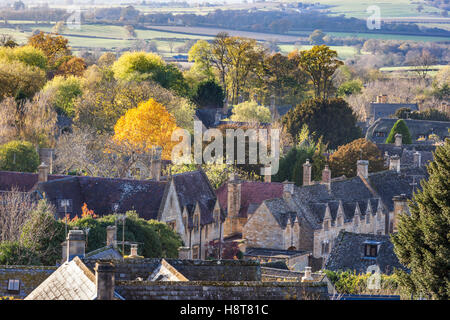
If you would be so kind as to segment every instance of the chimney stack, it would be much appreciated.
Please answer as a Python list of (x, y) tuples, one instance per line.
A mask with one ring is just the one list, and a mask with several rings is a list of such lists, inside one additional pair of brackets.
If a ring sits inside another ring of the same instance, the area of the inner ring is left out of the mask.
[(190, 257), (190, 253), (191, 251), (190, 247), (179, 247), (178, 250), (178, 259), (184, 260), (191, 259)]
[(328, 165), (325, 165), (325, 167), (322, 172), (322, 179), (321, 183), (325, 185), (329, 191), (331, 188), (331, 170), (330, 170)]
[(367, 160), (358, 160), (357, 163), (357, 175), (366, 179), (368, 178), (368, 171), (369, 161)]
[(54, 149), (50, 148), (39, 148), (38, 154), (39, 152), (39, 157), (40, 161), (45, 163), (48, 164), (49, 168), (49, 174), (52, 174), (53, 172), (53, 161)]
[(109, 246), (117, 247), (117, 227), (115, 226), (107, 226), (106, 230), (107, 234), (106, 245)]
[(305, 267), (305, 275), (302, 277), (301, 282), (311, 282), (315, 280), (312, 278), (311, 267)]
[(38, 181), (39, 183), (43, 182), (47, 182), (48, 180), (49, 168), (43, 161), (40, 166), (38, 168)]
[(395, 133), (395, 146), (398, 147), (402, 147), (402, 134), (397, 133), (396, 135)]
[(137, 257), (138, 255), (138, 245), (136, 244), (131, 244), (130, 254), (129, 257)]
[(400, 214), (409, 213), (407, 202), (407, 198), (405, 194), (401, 194), (401, 195), (393, 197), (394, 207), (393, 217), (390, 229), (391, 232), (397, 232), (398, 223), (399, 217)]
[(421, 153), (417, 151), (416, 151), (413, 156), (414, 158), (414, 166), (416, 167), (420, 167), (421, 165)]
[(227, 184), (227, 189), (228, 194), (227, 195), (227, 204), (228, 216), (231, 217), (237, 217), (239, 213), (241, 205), (241, 184), (242, 184), (237, 174), (231, 172), (229, 180)]
[(306, 186), (311, 185), (311, 169), (312, 165), (310, 163), (308, 158), (305, 163), (304, 165), (303, 163), (303, 186)]
[(265, 166), (265, 169), (264, 182), (269, 183), (271, 182), (271, 176), (272, 178), (271, 171), (271, 166)]
[(376, 103), (385, 103), (383, 104), (387, 103), (387, 95), (383, 94), (384, 95), (378, 95), (376, 98)]
[(96, 278), (97, 296), (97, 300), (113, 300), (114, 296), (115, 284), (115, 269), (113, 264), (109, 261), (96, 262), (95, 270)]
[(389, 164), (389, 170), (394, 170), (399, 173), (400, 171), (400, 156), (396, 155), (392, 155), (394, 156), (391, 156)]
[(81, 258), (83, 258), (85, 254), (85, 235), (83, 230), (79, 230), (75, 229), (76, 230), (70, 230), (67, 237), (67, 261), (70, 261), (77, 256)]
[(289, 181), (284, 181), (283, 184), (283, 198), (288, 199), (286, 198), (290, 198), (293, 195), (294, 191), (294, 183)]
[(161, 173), (161, 162), (162, 148), (158, 146), (152, 149), (151, 172), (151, 179), (155, 179), (156, 181), (160, 181)]

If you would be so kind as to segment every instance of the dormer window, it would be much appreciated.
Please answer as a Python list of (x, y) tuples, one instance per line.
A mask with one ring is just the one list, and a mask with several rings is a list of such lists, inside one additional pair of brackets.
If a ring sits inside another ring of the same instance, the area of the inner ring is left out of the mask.
[(8, 291), (13, 292), (19, 292), (20, 290), (20, 280), (16, 279), (9, 279), (8, 282)]
[(367, 257), (372, 258), (376, 258), (378, 254), (378, 244), (374, 243), (365, 243), (364, 252), (364, 256)]

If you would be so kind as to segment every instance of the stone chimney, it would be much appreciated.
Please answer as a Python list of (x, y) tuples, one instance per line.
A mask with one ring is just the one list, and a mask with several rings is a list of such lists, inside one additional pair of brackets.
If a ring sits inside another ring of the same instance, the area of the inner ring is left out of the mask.
[(396, 172), (400, 172), (400, 156), (396, 155), (392, 155), (389, 162), (389, 170), (395, 170)]
[(331, 188), (331, 170), (330, 170), (328, 165), (325, 165), (325, 167), (322, 172), (322, 179), (321, 183), (325, 185), (329, 191)]
[(305, 163), (303, 165), (303, 186), (306, 186), (311, 185), (311, 169), (312, 165), (310, 163), (308, 158)]
[(115, 280), (115, 269), (113, 264), (109, 261), (98, 261), (95, 266), (96, 279), (97, 295), (97, 300), (114, 300)]
[(271, 171), (271, 166), (265, 166), (265, 172), (266, 174), (264, 176), (264, 182), (269, 183), (271, 182), (271, 176), (272, 178)]
[(47, 182), (48, 180), (49, 168), (43, 161), (40, 166), (38, 168), (38, 181), (39, 183), (43, 182)]
[(237, 174), (231, 172), (229, 180), (227, 184), (227, 192), (228, 190), (227, 199), (227, 203), (228, 217), (237, 217), (239, 213), (241, 205), (241, 187), (242, 183)]
[(178, 250), (178, 259), (187, 260), (187, 259), (191, 259), (190, 256), (191, 249), (188, 247), (179, 247)]
[(413, 162), (415, 167), (420, 167), (421, 165), (421, 153), (417, 151), (413, 154), (413, 160), (414, 158)]
[(117, 227), (115, 226), (107, 226), (106, 230), (107, 234), (106, 245), (109, 246), (117, 247)]
[(61, 262), (63, 263), (67, 261), (67, 241), (65, 241), (61, 243), (62, 249), (62, 258)]
[(378, 95), (376, 98), (376, 103), (387, 103), (387, 100), (388, 96), (384, 94), (382, 95)]
[(401, 194), (401, 195), (393, 197), (394, 207), (393, 217), (392, 220), (390, 230), (392, 232), (397, 232), (398, 223), (399, 217), (400, 214), (404, 213), (408, 214), (409, 212), (407, 201), (408, 200), (405, 194)]
[(395, 146), (398, 147), (402, 147), (402, 134), (397, 133), (396, 135), (395, 133)]
[(79, 230), (75, 229), (76, 230), (70, 230), (67, 237), (67, 251), (66, 258), (67, 256), (67, 261), (71, 261), (74, 257), (79, 256), (77, 257), (83, 258), (85, 254), (85, 234), (83, 230)]
[(368, 171), (369, 161), (367, 160), (358, 160), (357, 163), (357, 175), (366, 179), (368, 178)]
[(137, 257), (138, 255), (138, 245), (136, 244), (131, 244), (130, 253), (129, 257)]
[(294, 191), (294, 183), (289, 181), (284, 181), (283, 184), (283, 198), (287, 199), (291, 197), (293, 195)]
[(48, 164), (49, 168), (49, 174), (52, 174), (53, 172), (53, 163), (54, 149), (50, 148), (39, 148), (39, 156), (40, 162), (44, 162), (44, 163)]
[(312, 276), (311, 267), (305, 267), (305, 275), (302, 277), (301, 282), (313, 282), (314, 280)]
[(153, 179), (157, 181), (160, 181), (161, 173), (161, 162), (162, 148), (158, 146), (152, 149), (151, 169), (151, 179)]

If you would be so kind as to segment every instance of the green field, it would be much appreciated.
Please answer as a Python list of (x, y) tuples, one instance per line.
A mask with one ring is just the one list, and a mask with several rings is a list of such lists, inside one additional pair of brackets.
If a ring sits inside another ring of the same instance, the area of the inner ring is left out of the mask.
[[(379, 0), (367, 0), (363, 1), (351, 0), (304, 0), (305, 3), (318, 3), (334, 6), (330, 9), (333, 14), (344, 14), (348, 17), (365, 18), (369, 17), (371, 14), (366, 12), (369, 6), (375, 5), (380, 7), (381, 16), (385, 18), (392, 17), (421, 17), (435, 15), (440, 13), (439, 9), (426, 5), (424, 1), (416, 0), (397, 0), (393, 1)], [(423, 11), (419, 13), (416, 9), (420, 3), (424, 7)]]
[[(338, 53), (338, 57), (343, 60), (354, 57), (357, 53), (358, 53), (356, 48), (348, 46), (330, 46), (330, 48), (337, 51)], [(281, 52), (286, 54), (296, 49), (301, 50), (308, 50), (312, 48), (312, 46), (310, 45), (296, 46), (298, 45), (279, 45)]]

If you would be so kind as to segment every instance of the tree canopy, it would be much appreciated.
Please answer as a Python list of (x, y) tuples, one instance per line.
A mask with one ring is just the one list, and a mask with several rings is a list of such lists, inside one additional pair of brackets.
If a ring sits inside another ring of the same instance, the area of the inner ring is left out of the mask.
[(270, 123), (272, 119), (270, 109), (264, 106), (259, 105), (253, 101), (248, 101), (235, 105), (232, 110), (231, 120), (238, 122), (251, 122)]
[(390, 132), (385, 142), (386, 143), (394, 143), (395, 141), (395, 136), (397, 133), (402, 135), (402, 143), (405, 144), (411, 144), (412, 142), (411, 136), (408, 128), (404, 120), (400, 119), (395, 122), (395, 123)]
[(351, 108), (343, 99), (335, 98), (328, 100), (318, 98), (305, 101), (293, 108), (281, 119), (285, 130), (295, 138), (300, 132), (303, 125), (306, 124), (311, 132), (315, 132), (319, 136), (323, 136), (323, 142), (329, 145), (332, 150), (339, 146), (354, 140), (361, 136), (361, 132), (360, 128), (356, 126), (357, 119)]
[(8, 171), (29, 172), (35, 172), (39, 164), (39, 157), (34, 146), (30, 142), (18, 141), (12, 141), (0, 146), (0, 170)]
[(422, 296), (433, 299), (449, 300), (450, 294), (450, 243), (449, 239), (450, 221), (450, 140), (446, 139), (445, 144), (438, 147), (434, 153), (434, 160), (427, 167), (429, 180), (421, 182), (421, 190), (415, 193), (409, 207), (411, 215), (404, 213), (400, 215), (398, 226), (398, 233), (392, 235), (392, 241), (394, 245), (394, 251), (402, 264), (408, 268), (411, 273), (401, 272), (400, 283), (418, 298)]

